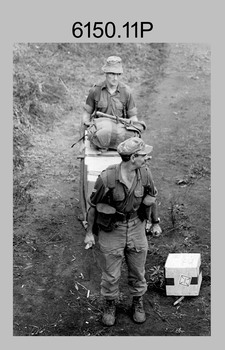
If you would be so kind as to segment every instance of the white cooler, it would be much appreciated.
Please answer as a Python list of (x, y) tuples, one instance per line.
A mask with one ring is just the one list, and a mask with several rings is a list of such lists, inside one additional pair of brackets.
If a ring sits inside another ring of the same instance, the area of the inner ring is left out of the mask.
[(90, 143), (86, 138), (85, 141), (80, 150), (81, 155), (77, 156), (81, 159), (80, 166), (80, 200), (81, 208), (83, 216), (83, 220), (86, 220), (86, 215), (89, 208), (88, 199), (92, 192), (96, 180), (101, 171), (105, 169), (110, 165), (114, 164), (118, 164), (121, 162), (121, 158), (117, 151), (112, 151), (102, 152), (93, 147)]
[(170, 253), (167, 258), (165, 265), (165, 273), (166, 295), (177, 296), (195, 296), (199, 294), (201, 284), (202, 280), (201, 263), (201, 255), (198, 253)]

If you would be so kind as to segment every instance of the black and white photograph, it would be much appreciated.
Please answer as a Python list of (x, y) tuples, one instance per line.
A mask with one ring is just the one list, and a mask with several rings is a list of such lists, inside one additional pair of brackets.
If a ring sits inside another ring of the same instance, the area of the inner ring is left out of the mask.
[(140, 0), (136, 2), (95, 0), (54, 2), (48, 1), (31, 2), (27, 0), (9, 1), (1, 6), (1, 107), (2, 117), (1, 138), (1, 230), (2, 234), (1, 271), (1, 325), (2, 345), (10, 349), (41, 349), (70, 347), (114, 348), (135, 347), (166, 349), (214, 348), (223, 343), (223, 293), (224, 289), (223, 268), (224, 243), (223, 226), (223, 151), (224, 147), (223, 98), (224, 55), (222, 31), (223, 17), (222, 1), (162, 1)]
[(13, 275), (13, 336), (113, 337), (205, 337), (211, 335), (211, 50), (210, 42), (182, 41), (160, 42), (69, 42), (18, 42), (13, 43)]

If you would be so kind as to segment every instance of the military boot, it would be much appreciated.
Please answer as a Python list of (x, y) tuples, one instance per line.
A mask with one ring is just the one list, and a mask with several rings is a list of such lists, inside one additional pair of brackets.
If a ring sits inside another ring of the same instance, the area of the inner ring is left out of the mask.
[(103, 324), (107, 326), (111, 326), (114, 325), (116, 317), (115, 318), (116, 310), (115, 300), (106, 300), (104, 311), (102, 319)]
[(143, 297), (141, 296), (135, 296), (137, 297), (133, 297), (133, 302), (132, 306), (133, 312), (133, 317), (134, 321), (138, 323), (142, 323), (146, 321), (146, 317), (145, 312), (143, 306)]

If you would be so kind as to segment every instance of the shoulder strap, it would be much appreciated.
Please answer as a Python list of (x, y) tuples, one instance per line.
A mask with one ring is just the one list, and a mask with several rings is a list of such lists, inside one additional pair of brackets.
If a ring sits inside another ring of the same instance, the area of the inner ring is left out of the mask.
[(146, 187), (150, 185), (150, 177), (149, 170), (147, 166), (143, 166), (145, 167), (141, 167), (140, 170), (141, 177), (143, 186)]
[(94, 90), (95, 88), (94, 92), (94, 96), (95, 102), (99, 102), (101, 93), (102, 85), (103, 87), (104, 82), (101, 82), (94, 84)]
[(118, 165), (114, 164), (115, 165), (111, 165), (108, 167), (103, 171), (102, 170), (101, 177), (103, 182), (106, 188), (111, 189), (115, 188), (116, 176), (116, 172)]
[[(104, 170), (103, 170), (100, 176), (101, 176), (103, 182), (106, 187), (111, 189), (115, 188), (116, 175), (116, 171), (118, 168), (118, 164), (114, 164), (109, 166)], [(139, 168), (143, 186), (145, 187), (149, 185), (150, 185), (150, 175), (149, 170), (147, 166)]]
[(120, 100), (123, 105), (123, 117), (126, 118), (127, 116), (127, 111), (126, 106), (128, 99), (129, 95), (129, 91), (126, 85), (122, 83), (121, 82), (120, 91)]
[(150, 194), (152, 196), (156, 196), (158, 193), (157, 189), (154, 184), (154, 182), (152, 178), (151, 171), (147, 166), (144, 166), (146, 167), (140, 168), (140, 172), (143, 186), (144, 186), (146, 195), (147, 194)]
[(103, 198), (104, 198), (103, 201), (109, 204), (113, 203), (112, 202), (112, 191), (115, 187), (116, 177), (116, 173), (117, 165), (112, 165), (103, 170), (100, 175), (105, 186), (105, 192)]
[[(105, 186), (106, 187), (110, 189), (116, 188), (115, 187), (116, 175), (116, 171), (118, 168), (118, 164), (114, 164), (109, 166), (104, 170), (102, 171), (101, 175), (100, 175)], [(149, 170), (146, 165), (145, 167), (140, 167), (140, 173), (143, 186), (145, 187), (149, 185), (150, 185), (150, 177)]]
[(97, 103), (100, 99), (101, 90), (103, 83), (103, 82), (100, 83), (98, 83), (94, 84), (94, 90), (95, 88), (94, 93), (94, 98)]
[(94, 113), (93, 111), (92, 116), (95, 116), (98, 106), (98, 103), (100, 99), (101, 91), (102, 86), (103, 82), (95, 84), (94, 85), (94, 102), (95, 104), (94, 109)]

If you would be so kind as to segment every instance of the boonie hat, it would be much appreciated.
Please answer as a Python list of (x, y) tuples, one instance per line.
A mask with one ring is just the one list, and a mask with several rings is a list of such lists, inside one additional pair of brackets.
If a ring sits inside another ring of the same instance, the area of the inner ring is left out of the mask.
[(114, 73), (121, 74), (123, 73), (122, 62), (121, 58), (117, 56), (111, 56), (109, 57), (108, 57), (106, 62), (102, 69), (105, 73)]
[(149, 145), (146, 145), (144, 141), (141, 138), (137, 137), (132, 137), (120, 143), (117, 148), (118, 153), (122, 155), (130, 155), (135, 154), (144, 155), (148, 154), (152, 151), (153, 147)]

